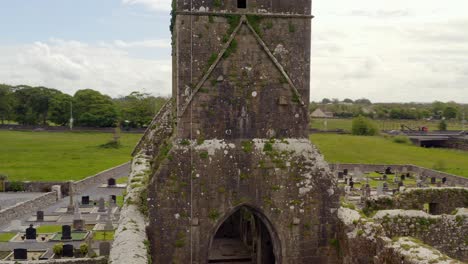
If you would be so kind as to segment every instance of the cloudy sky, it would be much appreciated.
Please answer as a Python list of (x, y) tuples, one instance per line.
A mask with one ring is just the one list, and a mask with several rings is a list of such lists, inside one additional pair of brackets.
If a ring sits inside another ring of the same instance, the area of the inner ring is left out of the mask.
[[(354, 0), (313, 0), (313, 14), (312, 74), (311, 91), (313, 101), (326, 97), (343, 99), (347, 97), (354, 99), (365, 97), (378, 102), (429, 102), (437, 100), (468, 103), (468, 2), (464, 0)], [(15, 84), (42, 85), (59, 89), (70, 94), (80, 89), (92, 88), (115, 97), (137, 90), (160, 95), (169, 95), (171, 70), (169, 20), (170, 0), (18, 0), (12, 1), (0, 0), (0, 60), (0, 83)]]

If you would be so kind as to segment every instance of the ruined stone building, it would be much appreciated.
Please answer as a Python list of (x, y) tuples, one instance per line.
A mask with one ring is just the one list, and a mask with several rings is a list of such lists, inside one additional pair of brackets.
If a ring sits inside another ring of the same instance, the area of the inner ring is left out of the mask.
[[(176, 0), (173, 5), (173, 97), (159, 112), (135, 149), (125, 200), (109, 260), (112, 264), (169, 263), (340, 263), (351, 264), (374, 263), (403, 264), (436, 263), (452, 264), (467, 260), (468, 188), (424, 189), (409, 190), (394, 197), (376, 195), (357, 211), (352, 201), (346, 200), (345, 191), (338, 188), (338, 181), (321, 155), (309, 141), (307, 132), (310, 72), (311, 0)], [(427, 203), (439, 216), (420, 211)], [(442, 208), (441, 201), (447, 202)]]
[(335, 214), (338, 204), (336, 182), (323, 158), (309, 141), (307, 132), (310, 73), (311, 0), (290, 1), (268, 0), (178, 0), (175, 4), (176, 17), (173, 32), (173, 100), (167, 108), (167, 124), (161, 128), (151, 151), (154, 156), (153, 169), (148, 191), (149, 217), (148, 237), (151, 245), (153, 263), (327, 263), (337, 257), (329, 243), (335, 236)]

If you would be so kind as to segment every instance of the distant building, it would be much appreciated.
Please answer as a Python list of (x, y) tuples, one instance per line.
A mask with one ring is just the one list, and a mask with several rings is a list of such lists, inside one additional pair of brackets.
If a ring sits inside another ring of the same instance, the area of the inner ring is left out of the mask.
[(326, 112), (322, 110), (319, 108), (317, 108), (313, 113), (312, 111), (311, 117), (314, 118), (333, 118), (334, 116), (335, 115), (331, 112)]

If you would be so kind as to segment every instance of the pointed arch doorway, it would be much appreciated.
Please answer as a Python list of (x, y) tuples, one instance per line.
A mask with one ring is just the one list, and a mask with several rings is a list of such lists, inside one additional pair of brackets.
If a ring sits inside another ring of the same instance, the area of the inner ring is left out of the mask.
[(218, 225), (218, 227), (210, 242), (210, 246), (208, 262), (209, 263), (268, 264), (275, 264), (280, 263), (278, 259), (279, 246), (279, 242), (270, 222), (263, 214), (247, 206), (241, 206), (228, 216), (223, 219)]

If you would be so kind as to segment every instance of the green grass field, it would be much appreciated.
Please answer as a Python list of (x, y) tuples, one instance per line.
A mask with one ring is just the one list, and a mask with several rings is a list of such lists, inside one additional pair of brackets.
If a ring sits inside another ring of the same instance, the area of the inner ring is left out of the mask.
[[(7, 242), (13, 238), (16, 234), (17, 233), (0, 233), (0, 242)], [(0, 259), (1, 261), (1, 257)]]
[(74, 133), (67, 132), (63, 133), (55, 132), (32, 132), (0, 131), (0, 174), (7, 174), (9, 180), (38, 181), (51, 181), (78, 180), (95, 174), (99, 172), (121, 164), (131, 159), (130, 153), (142, 135), (140, 134), (122, 134), (121, 139), (122, 148), (116, 149), (109, 149), (98, 147), (110, 141), (113, 135), (110, 133)]
[(327, 161), (331, 163), (357, 163), (380, 164), (410, 164), (422, 166), (427, 168), (442, 167), (437, 169), (445, 172), (468, 177), (468, 152), (445, 149), (428, 149), (406, 144), (402, 144), (394, 143), (391, 139), (387, 139), (383, 137), (367, 137), (346, 135), (324, 134), (312, 134), (311, 140), (320, 150), (324, 155)]
[[(380, 130), (401, 130), (401, 123), (413, 129), (424, 126), (428, 127), (430, 131), (438, 130), (439, 121), (429, 121), (419, 120), (415, 121), (411, 120), (373, 120)], [(333, 130), (342, 129), (346, 131), (351, 131), (352, 123), (352, 119), (311, 119), (311, 128), (323, 130)], [(462, 130), (462, 125), (458, 122), (448, 122), (448, 130)]]

